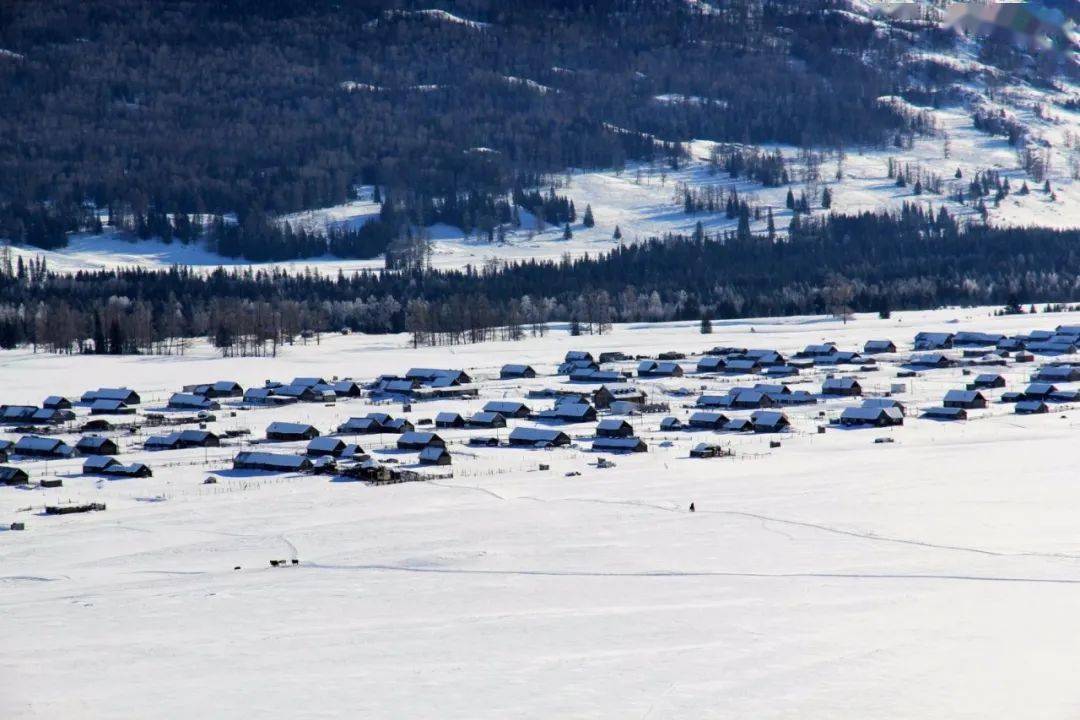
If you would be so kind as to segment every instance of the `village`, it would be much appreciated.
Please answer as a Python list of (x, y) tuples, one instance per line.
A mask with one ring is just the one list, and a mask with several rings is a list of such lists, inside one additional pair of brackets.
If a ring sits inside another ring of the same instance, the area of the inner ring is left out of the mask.
[[(672, 349), (645, 355), (636, 352), (571, 350), (544, 363), (505, 363), (496, 368), (403, 368), (371, 378), (293, 377), (245, 387), (238, 379), (219, 379), (152, 393), (129, 387), (88, 388), (78, 396), (49, 395), (38, 405), (0, 404), (0, 484), (44, 491), (25, 497), (51, 514), (104, 509), (102, 502), (63, 502), (65, 489), (89, 479), (150, 479), (158, 468), (186, 468), (175, 476), (209, 485), (272, 475), (321, 475), (335, 481), (354, 480), (376, 485), (494, 472), (502, 465), (548, 472), (554, 463), (573, 476), (587, 467), (612, 468), (626, 456), (650, 454), (669, 459), (752, 458), (783, 450), (785, 444), (828, 443), (831, 433), (867, 428), (879, 431), (862, 437), (866, 442), (891, 443), (902, 439), (905, 424), (996, 420), (1009, 415), (1042, 415), (1076, 406), (1080, 391), (1069, 385), (1080, 380), (1080, 324), (1060, 324), (1011, 334), (966, 330), (872, 337), (854, 346), (826, 340), (794, 348), (751, 348), (718, 344), (697, 352)], [(11, 527), (22, 530), (27, 524), (13, 517)]]

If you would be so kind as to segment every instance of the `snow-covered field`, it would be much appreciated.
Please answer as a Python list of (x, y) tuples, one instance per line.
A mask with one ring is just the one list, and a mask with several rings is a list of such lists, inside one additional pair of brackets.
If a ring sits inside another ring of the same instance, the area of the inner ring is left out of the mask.
[[(106, 480), (78, 475), (79, 461), (23, 462), (33, 478), (61, 476), (62, 489), (0, 488), (0, 522), (25, 521), (25, 532), (0, 532), (0, 713), (6, 718), (342, 717), (393, 718), (676, 718), (1073, 717), (1080, 700), (1071, 672), (1080, 620), (1080, 547), (1074, 514), (1080, 495), (1072, 470), (1080, 408), (1060, 404), (1048, 415), (1020, 417), (996, 401), (964, 423), (941, 424), (919, 418), (918, 411), (968, 380), (959, 369), (924, 371), (897, 395), (910, 409), (903, 428), (816, 432), (816, 426), (853, 401), (835, 400), (789, 411), (794, 431), (778, 436), (659, 432), (659, 414), (632, 419), (650, 450), (600, 470), (586, 440), (592, 424), (567, 426), (576, 447), (546, 451), (465, 447), (462, 439), (479, 431), (446, 430), (454, 460), (452, 479), (377, 487), (316, 476), (246, 475), (227, 470), (235, 448), (144, 453), (140, 435), (120, 438), (124, 461), (146, 461), (156, 472), (150, 479)], [(0, 353), (1, 403), (36, 403), (49, 394), (77, 395), (94, 386), (126, 384), (140, 391), (150, 410), (183, 384), (227, 378), (252, 386), (297, 375), (372, 377), (417, 366), (466, 368), (481, 385), (480, 399), (416, 403), (405, 415), (415, 421), (441, 410), (473, 411), (492, 398), (523, 398), (527, 389), (566, 386), (553, 368), (568, 349), (698, 353), (717, 344), (794, 350), (830, 339), (851, 350), (871, 338), (893, 338), (904, 357), (919, 330), (1020, 332), (1080, 322), (1074, 313), (997, 317), (984, 308), (858, 317), (847, 324), (821, 317), (729, 321), (703, 337), (694, 324), (619, 326), (608, 336), (574, 337), (557, 327), (546, 338), (449, 348), (410, 349), (405, 336), (337, 336), (285, 349), (277, 358), (221, 359), (201, 345), (184, 357), (56, 357), (17, 351)], [(271, 419), (305, 420), (324, 430), (375, 407), (359, 399), (252, 411), (226, 407), (210, 429), (250, 428), (258, 438)], [(636, 381), (681, 418), (702, 387), (714, 390), (749, 380), (689, 374), (684, 378)], [(107, 511), (53, 518), (38, 514), (46, 501), (105, 501)], [(870, 395), (890, 390), (898, 368), (887, 359), (876, 372), (855, 372)], [(687, 449), (703, 439), (731, 445), (734, 459), (690, 460)], [(492, 380), (503, 362), (531, 362), (542, 376), (525, 382)], [(383, 451), (393, 437), (360, 437), (374, 457), (411, 463), (414, 456)], [(1010, 390), (1023, 389), (1036, 365), (1000, 367)], [(804, 373), (792, 387), (817, 390), (824, 369)], [(297, 567), (270, 568), (268, 560), (294, 557)], [(399, 416), (401, 405), (378, 407)]]

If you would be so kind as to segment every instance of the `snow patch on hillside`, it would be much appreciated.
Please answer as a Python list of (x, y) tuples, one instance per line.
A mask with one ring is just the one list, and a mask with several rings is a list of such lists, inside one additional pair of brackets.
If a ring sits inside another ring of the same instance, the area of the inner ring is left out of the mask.
[(994, 67), (973, 59), (939, 52), (921, 51), (915, 51), (908, 54), (908, 60), (914, 62), (924, 62), (938, 65), (962, 72), (969, 73), (974, 72), (997, 76), (1002, 75), (1001, 71)]
[(542, 94), (546, 94), (550, 92), (559, 92), (559, 90), (527, 78), (523, 78), (514, 76), (503, 76), (503, 78), (508, 84), (515, 85), (521, 85), (538, 92)]
[(653, 100), (662, 104), (677, 105), (681, 104), (702, 105), (711, 105), (719, 107), (726, 107), (727, 103), (722, 100), (693, 95), (687, 95), (676, 93), (667, 93), (653, 96)]
[(714, 5), (704, 0), (685, 0), (686, 4), (692, 9), (706, 15), (717, 15), (721, 13), (720, 9)]
[[(441, 9), (423, 9), (419, 10), (389, 10), (384, 12), (383, 18), (406, 17), (414, 17), (427, 18), (480, 30), (490, 27), (490, 23), (470, 20)], [(379, 25), (379, 18), (366, 23), (368, 27)]]
[(339, 87), (347, 92), (356, 92), (360, 91), (375, 92), (379, 92), (385, 90), (383, 87), (367, 83), (354, 81), (344, 81), (339, 84)]

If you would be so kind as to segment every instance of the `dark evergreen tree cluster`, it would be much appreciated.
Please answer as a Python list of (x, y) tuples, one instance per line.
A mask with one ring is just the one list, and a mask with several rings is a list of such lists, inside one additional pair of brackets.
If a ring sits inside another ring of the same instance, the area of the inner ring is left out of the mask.
[(734, 178), (747, 178), (771, 188), (789, 183), (789, 177), (782, 154), (778, 150), (768, 153), (756, 148), (745, 148), (737, 146), (721, 145), (711, 148), (709, 161), (711, 170), (722, 169), (726, 171)]
[(1007, 137), (1011, 146), (1020, 144), (1026, 133), (1026, 129), (1019, 121), (1007, 114), (1003, 108), (995, 110), (979, 108), (974, 111), (972, 115), (975, 127), (984, 132)]
[(525, 192), (520, 187), (516, 187), (513, 192), (513, 201), (515, 205), (526, 209), (535, 216), (549, 224), (556, 225), (577, 222), (577, 212), (572, 200), (564, 196), (557, 195), (554, 188), (550, 188), (546, 196), (538, 191)]

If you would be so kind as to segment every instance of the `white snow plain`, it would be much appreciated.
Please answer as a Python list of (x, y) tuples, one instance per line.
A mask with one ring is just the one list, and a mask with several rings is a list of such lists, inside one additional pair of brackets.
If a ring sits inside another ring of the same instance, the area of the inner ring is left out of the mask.
[[(33, 484), (46, 474), (64, 478), (59, 489), (0, 487), (0, 522), (25, 521), (25, 532), (0, 532), (0, 711), (4, 718), (339, 718), (961, 718), (1074, 717), (1080, 702), (1072, 671), (1080, 625), (1080, 540), (1075, 517), (1080, 495), (1073, 468), (1080, 415), (1075, 405), (1056, 405), (1048, 415), (1021, 417), (997, 401), (961, 424), (923, 421), (916, 412), (970, 379), (959, 368), (923, 372), (898, 396), (910, 409), (903, 428), (817, 432), (819, 410), (834, 417), (849, 399), (789, 410), (794, 430), (781, 436), (659, 432), (660, 414), (632, 419), (649, 453), (615, 457), (616, 468), (599, 469), (587, 447), (592, 424), (568, 426), (576, 447), (545, 451), (465, 447), (462, 440), (479, 431), (449, 430), (453, 478), (380, 487), (316, 476), (246, 475), (225, 470), (237, 448), (145, 453), (139, 435), (120, 437), (123, 461), (148, 461), (156, 473), (149, 479), (107, 480), (79, 475), (80, 461), (26, 462)], [(36, 403), (49, 394), (77, 395), (95, 386), (128, 384), (154, 409), (183, 384), (227, 378), (252, 386), (297, 375), (374, 376), (418, 366), (467, 368), (480, 382), (481, 398), (413, 404), (413, 421), (441, 410), (471, 411), (493, 398), (522, 398), (529, 388), (566, 386), (553, 367), (568, 349), (698, 353), (717, 344), (793, 350), (829, 339), (855, 350), (868, 338), (893, 338), (906, 356), (916, 331), (966, 329), (1014, 333), (1078, 322), (1075, 312), (1001, 317), (983, 308), (895, 314), (890, 321), (862, 315), (847, 323), (820, 317), (719, 321), (709, 336), (690, 323), (617, 326), (610, 335), (572, 337), (560, 326), (543, 339), (412, 350), (404, 336), (336, 336), (284, 349), (277, 358), (223, 359), (201, 344), (182, 357), (58, 357), (22, 351), (0, 352), (0, 402)], [(365, 399), (257, 410), (224, 409), (210, 429), (249, 427), (258, 438), (271, 419), (309, 420), (325, 432), (347, 417), (377, 408)], [(683, 379), (636, 381), (683, 418), (697, 393), (755, 380), (689, 374)], [(43, 503), (67, 499), (108, 503), (104, 512), (56, 517), (39, 515)], [(898, 368), (886, 360), (876, 372), (852, 371), (873, 395), (891, 389)], [(686, 450), (703, 439), (731, 445), (735, 459), (690, 460)], [(542, 377), (523, 381), (492, 380), (503, 362), (532, 362)], [(1036, 365), (1000, 367), (1010, 390), (1022, 389)], [(368, 436), (359, 441), (381, 459), (393, 439)], [(794, 387), (819, 388), (824, 369), (794, 379)], [(297, 567), (270, 568), (268, 560), (294, 557)]]

